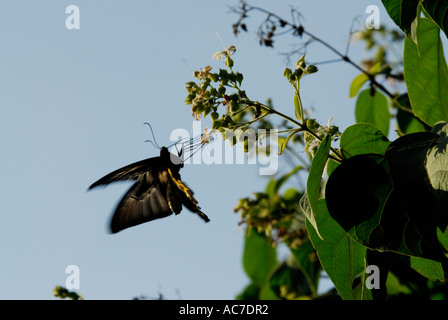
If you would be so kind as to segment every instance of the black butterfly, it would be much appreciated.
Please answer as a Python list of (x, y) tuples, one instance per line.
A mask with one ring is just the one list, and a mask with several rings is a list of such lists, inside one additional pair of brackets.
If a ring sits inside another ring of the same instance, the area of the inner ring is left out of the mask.
[[(108, 174), (92, 184), (89, 188), (89, 190), (99, 186), (104, 186), (117, 181), (133, 180), (136, 181), (133, 185), (120, 201), (112, 217), (110, 227), (111, 233), (116, 233), (124, 229), (144, 223), (153, 220), (169, 216), (173, 213), (180, 214), (183, 205), (196, 214), (206, 222), (210, 221), (206, 214), (201, 211), (197, 201), (193, 195), (193, 191), (182, 182), (179, 172), (183, 165), (182, 158), (170, 153), (166, 147), (161, 147), (160, 156), (147, 159), (134, 163), (114, 171)], [(182, 149), (179, 155), (180, 157), (184, 150)]]

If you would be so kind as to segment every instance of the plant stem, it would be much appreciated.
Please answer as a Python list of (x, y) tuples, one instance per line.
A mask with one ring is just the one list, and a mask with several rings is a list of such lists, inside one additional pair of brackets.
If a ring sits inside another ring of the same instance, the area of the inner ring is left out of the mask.
[[(263, 104), (257, 101), (242, 101), (247, 105), (255, 107), (258, 107), (265, 110), (266, 111), (270, 114), (275, 114), (296, 125), (303, 131), (304, 131), (310, 134), (316, 139), (322, 142), (322, 138), (321, 138), (315, 133), (307, 127), (306, 123), (301, 123), (282, 113)], [(330, 153), (329, 158), (339, 163), (345, 158), (337, 152), (333, 147), (330, 147), (330, 149), (333, 154), (332, 156)]]

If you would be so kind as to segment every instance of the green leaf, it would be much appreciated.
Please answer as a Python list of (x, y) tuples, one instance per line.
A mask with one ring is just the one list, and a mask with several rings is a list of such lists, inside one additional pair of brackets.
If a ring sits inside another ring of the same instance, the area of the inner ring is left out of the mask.
[(294, 97), (295, 114), (296, 118), (300, 121), (303, 121), (303, 109), (301, 99), (298, 93), (299, 92), (295, 92)]
[(445, 249), (446, 250), (448, 250), (448, 230), (444, 232), (441, 231), (440, 228), (437, 228), (437, 234), (439, 241), (441, 244)]
[(320, 193), (322, 176), (324, 171), (325, 165), (327, 161), (330, 149), (331, 143), (331, 136), (326, 136), (322, 141), (312, 161), (308, 178), (307, 182), (306, 195), (308, 199), (309, 203), (310, 210), (305, 210), (305, 213), (308, 219), (314, 227), (319, 235), (320, 234), (319, 230), (316, 224), (316, 214), (318, 213), (317, 206)]
[(326, 173), (327, 171), (327, 176), (330, 176), (335, 169), (339, 166), (339, 163), (331, 159), (330, 158), (327, 164)]
[(361, 123), (368, 123), (373, 125), (380, 129), (386, 137), (388, 134), (389, 129), (390, 115), (388, 105), (388, 100), (382, 93), (378, 91), (374, 91), (374, 95), (372, 97), (370, 88), (362, 91), (358, 97), (356, 104), (355, 114), (356, 122)]
[(415, 115), (430, 126), (433, 126), (437, 121), (448, 120), (448, 68), (446, 63), (441, 40), (439, 36), (439, 29), (434, 23), (427, 19), (422, 18), (417, 29), (418, 47), (414, 42), (409, 39), (405, 39), (404, 58), (404, 73), (410, 101)]
[(444, 234), (445, 233), (448, 225), (448, 217), (446, 213), (446, 208), (448, 208), (448, 131), (448, 124), (444, 122), (440, 122), (434, 126), (431, 133), (434, 133), (440, 136), (440, 142), (427, 151), (425, 162), (425, 166), (429, 183), (428, 186), (434, 198), (438, 214), (437, 213), (438, 226)]
[(442, 252), (437, 236), (438, 211), (434, 196), (427, 183), (429, 176), (427, 154), (429, 150), (440, 142), (440, 136), (433, 132), (420, 132), (406, 135), (395, 140), (389, 147), (385, 155), (388, 163), (394, 186), (394, 195), (387, 205), (383, 214), (384, 218), (388, 224), (390, 236), (396, 238), (393, 246), (395, 251), (403, 254), (440, 261), (445, 261), (446, 259)]
[[(391, 179), (387, 174), (388, 170), (384, 161), (384, 156), (370, 154), (360, 154), (352, 157), (346, 160), (334, 170), (327, 183), (325, 192), (327, 207), (332, 218), (337, 221), (344, 230), (349, 233), (353, 239), (366, 246), (373, 249), (378, 249), (388, 241), (375, 232), (381, 231), (380, 225), (384, 206), (390, 194), (393, 190), (393, 185)], [(381, 161), (384, 165), (378, 165)]]
[(298, 266), (304, 275), (307, 279), (310, 289), (313, 294), (317, 294), (317, 289), (318, 283), (320, 276), (320, 271), (321, 269), (319, 263), (315, 262), (313, 258), (315, 251), (310, 241), (308, 241), (303, 244), (297, 249), (291, 249), (291, 252), (296, 261)]
[(268, 183), (265, 189), (265, 193), (271, 198), (276, 196), (279, 190), (282, 186), (288, 179), (299, 171), (303, 169), (303, 166), (297, 166), (294, 168), (288, 173), (277, 179), (271, 179)]
[(345, 157), (350, 157), (359, 154), (365, 154), (369, 153), (384, 154), (390, 144), (390, 142), (384, 134), (377, 128), (368, 124), (357, 124), (350, 126), (341, 134), (340, 147)]
[(243, 82), (244, 77), (242, 73), (236, 72), (235, 74), (235, 78), (239, 86), (240, 84), (241, 86), (242, 80)]
[(279, 299), (275, 292), (273, 291), (268, 283), (260, 290), (259, 297), (260, 300), (279, 300)]
[(422, 275), (429, 279), (433, 281), (438, 281), (436, 280), (444, 281), (444, 273), (443, 268), (441, 263), (436, 261), (431, 260), (417, 257), (411, 257), (410, 262), (411, 260), (411, 267)]
[(302, 296), (309, 296), (311, 292), (306, 278), (301, 271), (295, 264), (290, 262), (290, 258), (285, 261), (279, 264), (272, 274), (269, 281), (271, 290), (279, 297), (285, 299), (291, 300), (292, 299), (296, 299)]
[(233, 64), (233, 60), (229, 57), (231, 56), (227, 56), (225, 60), (225, 64), (227, 67), (232, 68), (234, 63)]
[(64, 287), (58, 286), (56, 286), (53, 290), (53, 292), (54, 296), (59, 298), (62, 299), (68, 298), (71, 300), (83, 300), (83, 297), (79, 294), (74, 291), (70, 291)]
[[(407, 134), (418, 132), (426, 132), (425, 125), (421, 121), (412, 114), (401, 109), (397, 110), (396, 118), (399, 129), (402, 133)], [(399, 104), (407, 109), (412, 110), (410, 103), (409, 98), (407, 93), (400, 95), (396, 100)]]
[(269, 275), (277, 263), (277, 259), (276, 250), (265, 236), (261, 234), (254, 228), (248, 227), (247, 229), (243, 257), (243, 267), (246, 273), (252, 281), (252, 283), (261, 288), (267, 281)]
[(275, 196), (277, 191), (276, 189), (277, 181), (274, 179), (270, 179), (270, 180), (267, 185), (265, 189), (265, 193), (271, 198)]
[(448, 36), (448, 2), (445, 0), (427, 0), (422, 2), (423, 7), (426, 12), (438, 26), (439, 28), (443, 30), (446, 36)]
[[(384, 134), (377, 128), (369, 124), (354, 124), (356, 125), (349, 126), (342, 134), (340, 142), (340, 148), (345, 157), (348, 158), (360, 154), (366, 154), (370, 153), (375, 154), (384, 154), (389, 146), (390, 142)], [(338, 165), (340, 164), (330, 159), (327, 165), (327, 173), (329, 177)]]
[(295, 130), (293, 131), (292, 131), (282, 143), (280, 147), (279, 155), (281, 155), (284, 151), (287, 145), (287, 144), (292, 137), (299, 132), (301, 131), (299, 130)]
[(351, 98), (355, 97), (362, 86), (369, 80), (368, 76), (364, 73), (361, 73), (353, 79), (353, 80), (350, 87), (349, 97)]
[(366, 251), (365, 247), (352, 240), (345, 231), (341, 228), (337, 222), (332, 219), (327, 210), (325, 199), (319, 199), (318, 204), (318, 213), (316, 216), (316, 224), (321, 233), (325, 236), (325, 241), (321, 239), (313, 225), (307, 219), (306, 226), (312, 243), (317, 252), (318, 256), (323, 268), (332, 281), (336, 288), (342, 299), (351, 300), (355, 298), (352, 289), (353, 280), (365, 269), (364, 260)]
[(387, 290), (389, 295), (407, 294), (411, 294), (412, 292), (406, 285), (402, 284), (396, 275), (391, 272), (390, 272), (387, 277), (386, 284)]
[(403, 32), (409, 36), (411, 35), (412, 28), (412, 24), (417, 17), (417, 13), (418, 7), (420, 0), (382, 0), (382, 2), (387, 11), (389, 15), (392, 19)]
[(277, 193), (281, 187), (288, 179), (299, 171), (303, 169), (303, 166), (297, 166), (294, 168), (288, 173), (279, 178), (276, 183), (275, 188), (275, 192)]
[[(440, 138), (437, 134), (430, 132), (410, 134), (402, 137), (390, 144), (384, 156), (376, 154), (362, 154), (351, 157), (338, 166), (331, 175), (327, 183), (325, 192), (328, 209), (331, 215), (352, 238), (367, 247), (375, 250), (388, 251), (444, 262), (446, 259), (441, 250), (436, 231), (437, 225), (442, 229), (448, 224), (448, 218), (444, 216), (437, 216), (438, 208), (434, 200), (433, 192), (427, 187), (427, 182), (431, 175), (426, 176), (425, 165), (427, 151), (439, 142)], [(448, 201), (445, 192), (441, 202), (445, 205)], [(446, 206), (439, 206), (439, 210), (443, 208), (446, 212)]]

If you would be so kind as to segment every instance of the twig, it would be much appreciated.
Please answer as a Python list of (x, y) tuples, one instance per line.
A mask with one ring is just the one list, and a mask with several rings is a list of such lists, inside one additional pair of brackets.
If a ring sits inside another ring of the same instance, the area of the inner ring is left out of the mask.
[[(242, 101), (242, 103), (246, 103), (244, 104), (265, 110), (269, 114), (275, 114), (294, 124), (298, 126), (301, 130), (310, 134), (316, 139), (320, 141), (323, 139), (318, 136), (318, 135), (308, 128), (305, 122), (303, 124), (282, 113), (263, 104), (257, 101)], [(339, 163), (343, 160), (344, 160), (344, 156), (342, 155), (338, 152), (332, 147), (330, 147), (331, 152), (335, 155), (329, 154), (329, 158)]]
[[(298, 25), (294, 22), (287, 21), (276, 14), (269, 11), (265, 9), (258, 7), (249, 5), (244, 2), (241, 8), (241, 16), (236, 25), (241, 23), (244, 18), (247, 17), (247, 13), (251, 11), (258, 11), (263, 13), (267, 15), (266, 21), (268, 21), (272, 23), (271, 18), (276, 18), (281, 27), (289, 26), (290, 30), (289, 31), (293, 30), (293, 32), (300, 36), (304, 34), (311, 38), (314, 42), (315, 41), (319, 43), (331, 51), (338, 56), (344, 61), (363, 73), (367, 76), (370, 82), (371, 86), (376, 87), (387, 95), (390, 99), (394, 101), (396, 106), (400, 109), (409, 113), (413, 115), (414, 114), (412, 110), (403, 106), (396, 100), (396, 96), (392, 93), (383, 85), (375, 79), (375, 75), (370, 73), (359, 65), (354, 62), (349, 58), (347, 54), (344, 54), (325, 41), (308, 31), (300, 24)], [(348, 50), (346, 47), (346, 53)]]

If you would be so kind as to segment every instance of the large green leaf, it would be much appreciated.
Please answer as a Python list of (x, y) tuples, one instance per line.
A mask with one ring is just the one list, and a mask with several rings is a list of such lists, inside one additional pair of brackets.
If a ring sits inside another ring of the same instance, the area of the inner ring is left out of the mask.
[(332, 219), (328, 212), (325, 199), (318, 199), (318, 213), (316, 216), (316, 222), (319, 229), (326, 239), (322, 240), (317, 233), (313, 225), (307, 220), (306, 224), (309, 235), (313, 245), (317, 252), (320, 261), (325, 271), (332, 281), (341, 297), (346, 300), (350, 300), (355, 298), (352, 288), (353, 282), (356, 277), (362, 273), (365, 268), (365, 258), (366, 248), (351, 239), (345, 231), (341, 228), (337, 222)]
[(382, 215), (384, 207), (389, 197), (393, 190), (393, 184), (391, 179), (388, 175), (388, 171), (387, 164), (384, 160), (384, 156), (372, 154), (360, 154), (352, 157), (343, 162), (332, 174), (327, 182), (325, 194), (328, 208), (330, 214), (353, 239), (366, 246), (373, 249), (379, 249), (388, 245), (388, 238), (380, 233)]
[(252, 281), (252, 283), (261, 288), (267, 283), (268, 276), (277, 263), (277, 259), (276, 250), (268, 239), (264, 235), (259, 233), (255, 228), (248, 227), (247, 229), (243, 257), (243, 267), (246, 273)]
[(437, 209), (433, 194), (427, 185), (428, 175), (425, 169), (425, 164), (428, 150), (440, 141), (440, 136), (431, 132), (423, 132), (406, 135), (391, 143), (385, 155), (387, 160), (394, 185), (394, 202), (390, 200), (384, 214), (390, 218), (389, 224), (395, 225), (395, 232), (401, 229), (402, 238), (400, 240), (400, 248), (396, 251), (418, 257), (432, 259), (438, 261), (443, 261), (445, 257), (442, 253), (437, 236)]
[(404, 73), (410, 101), (415, 115), (430, 126), (433, 126), (437, 121), (448, 120), (448, 68), (446, 63), (441, 40), (439, 36), (439, 29), (432, 21), (422, 18), (418, 26), (417, 32), (418, 46), (410, 39), (405, 39), (404, 58)]
[(448, 2), (445, 0), (425, 0), (422, 4), (424, 9), (426, 12), (438, 26), (438, 27), (444, 31), (445, 35), (448, 35)]
[[(446, 207), (439, 207), (434, 192), (428, 185), (428, 179), (432, 179), (428, 169), (428, 154), (430, 150), (434, 150), (440, 151), (441, 136), (432, 132), (410, 134), (402, 137), (393, 142), (386, 153), (386, 157), (389, 164), (397, 195), (400, 215), (404, 215), (408, 219), (403, 239), (412, 256), (431, 259), (437, 261), (446, 262), (440, 246), (437, 234), (437, 226), (442, 223), (446, 225)], [(399, 211), (396, 207), (394, 211)]]
[(320, 234), (319, 230), (316, 224), (316, 215), (318, 214), (317, 205), (320, 194), (321, 185), (322, 177), (324, 170), (328, 157), (331, 145), (331, 136), (326, 136), (322, 141), (312, 161), (309, 174), (307, 181), (307, 185), (306, 194), (303, 196), (308, 198), (308, 202), (311, 210), (304, 210), (306, 216), (310, 222), (316, 230), (318, 234)]
[(389, 129), (390, 115), (389, 111), (387, 98), (380, 92), (375, 90), (372, 95), (371, 89), (366, 89), (359, 94), (356, 104), (355, 112), (355, 116), (356, 122), (361, 123), (368, 123), (376, 127), (381, 130), (384, 135), (387, 136)]
[(372, 249), (395, 252), (407, 255), (440, 261), (446, 261), (440, 247), (436, 230), (438, 225), (437, 208), (433, 195), (427, 184), (428, 177), (425, 168), (426, 152), (440, 141), (439, 135), (430, 132), (410, 134), (402, 137), (390, 144), (384, 156), (376, 154), (362, 154), (351, 157), (335, 169), (326, 185), (326, 197), (328, 209), (331, 215), (354, 240)]
[(433, 127), (432, 132), (438, 134), (441, 138), (440, 143), (439, 143), (428, 150), (426, 158), (425, 166), (428, 177), (429, 187), (435, 200), (438, 213), (438, 227), (441, 229), (442, 233), (446, 233), (448, 224), (448, 217), (446, 213), (448, 206), (448, 124), (444, 122), (440, 122)]
[(448, 2), (445, 0), (424, 0), (426, 1), (418, 0), (382, 0), (383, 4), (392, 20), (409, 36), (415, 41), (414, 34), (416, 25), (418, 24), (419, 10), (418, 5), (421, 3), (425, 11), (438, 26), (441, 29), (448, 35)]

